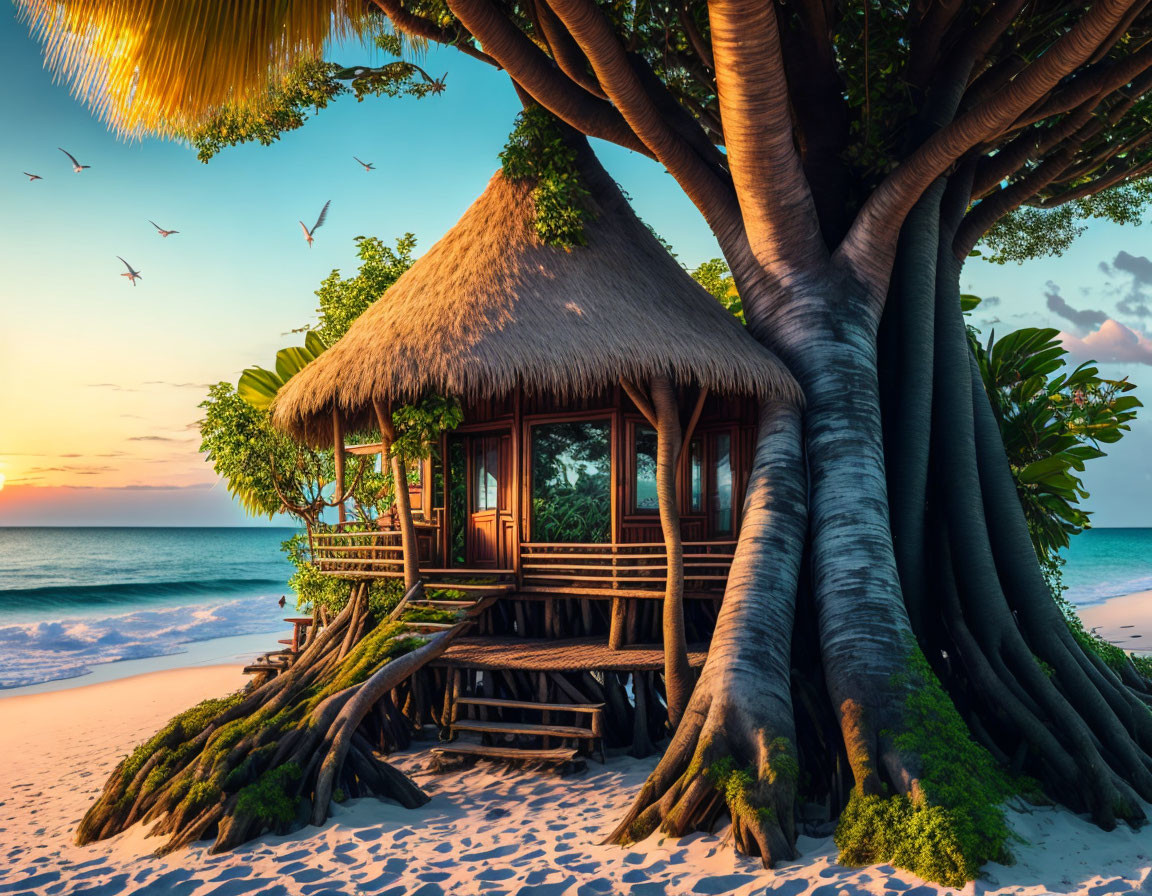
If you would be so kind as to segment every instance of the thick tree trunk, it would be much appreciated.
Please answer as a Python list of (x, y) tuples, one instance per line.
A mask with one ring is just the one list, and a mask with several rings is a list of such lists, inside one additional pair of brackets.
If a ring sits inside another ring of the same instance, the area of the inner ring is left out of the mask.
[(741, 851), (761, 856), (765, 864), (794, 856), (794, 802), (798, 783), (791, 697), (789, 652), (806, 521), (806, 485), (799, 411), (789, 406), (767, 404), (761, 407), (757, 449), (749, 482), (739, 542), (707, 660), (683, 718), (665, 755), (610, 840), (623, 843), (643, 839), (658, 828), (674, 835), (710, 828), (725, 811), (732, 815), (734, 839)]

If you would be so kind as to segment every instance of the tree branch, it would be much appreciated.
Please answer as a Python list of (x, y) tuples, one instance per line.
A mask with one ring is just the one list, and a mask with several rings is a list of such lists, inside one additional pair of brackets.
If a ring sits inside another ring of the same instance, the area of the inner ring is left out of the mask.
[(996, 136), (1062, 79), (1085, 62), (1110, 35), (1136, 0), (1097, 0), (1078, 22), (1048, 48), (1042, 55), (994, 97), (968, 111), (931, 137), (878, 186), (862, 207), (837, 253), (865, 278), (875, 293), (886, 293), (900, 228), (907, 214), (927, 186), (975, 146)]
[[(601, 11), (592, 0), (549, 0), (549, 5), (588, 58), (598, 81), (630, 127), (652, 154), (674, 177), (714, 229), (733, 226), (733, 194), (711, 157), (716, 150), (678, 105), (682, 117), (659, 107), (660, 94), (640, 74)], [(693, 135), (682, 132), (685, 118), (706, 145), (693, 146)]]
[(790, 272), (828, 259), (814, 202), (795, 144), (779, 30), (773, 4), (750, 0), (713, 0), (708, 4), (718, 92), (729, 164), (751, 250), (761, 265), (774, 268), (786, 279)]
[(652, 153), (611, 105), (591, 95), (560, 72), (549, 57), (516, 28), (490, 0), (446, 0), (449, 8), (480, 41), (486, 52), (500, 64), (519, 85), (544, 107), (582, 133), (612, 142), (651, 157)]
[(411, 35), (454, 47), (473, 58), (498, 68), (500, 67), (496, 61), (472, 44), (469, 38), (455, 30), (441, 27), (431, 21), (405, 10), (401, 0), (372, 0), (385, 14), (397, 29)]

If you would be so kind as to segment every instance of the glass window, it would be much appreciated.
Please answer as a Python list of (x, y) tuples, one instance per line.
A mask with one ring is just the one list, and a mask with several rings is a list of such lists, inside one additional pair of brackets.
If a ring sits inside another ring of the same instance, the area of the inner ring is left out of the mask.
[(697, 439), (693, 439), (689, 446), (689, 513), (703, 513), (704, 488), (703, 483), (703, 443)]
[(531, 536), (534, 541), (548, 543), (604, 543), (609, 541), (611, 524), (611, 470), (610, 423), (605, 420), (534, 425), (531, 429), (531, 491), (532, 505)]
[(713, 479), (710, 497), (712, 528), (714, 533), (720, 535), (732, 534), (732, 516), (733, 478), (731, 456), (731, 437), (729, 433), (719, 433), (713, 436)]
[(632, 473), (633, 479), (633, 511), (643, 513), (659, 511), (656, 470), (657, 466), (657, 432), (649, 426), (636, 425), (633, 430), (635, 449)]
[(473, 511), (496, 510), (498, 499), (498, 483), (497, 479), (498, 461), (498, 438), (483, 438), (475, 440), (474, 447), (473, 474), (474, 478), (473, 501)]

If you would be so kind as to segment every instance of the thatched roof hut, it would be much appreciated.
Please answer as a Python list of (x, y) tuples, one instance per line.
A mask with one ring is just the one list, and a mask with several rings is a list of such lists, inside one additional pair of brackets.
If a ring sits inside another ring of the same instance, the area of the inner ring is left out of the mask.
[(510, 181), (498, 172), (456, 225), (359, 318), (343, 338), (284, 385), (272, 408), (276, 426), (313, 445), (331, 445), (334, 404), (349, 432), (374, 426), (373, 399), (396, 406), (435, 392), (466, 400), (505, 394), (520, 385), (527, 393), (549, 393), (561, 399), (587, 394), (626, 378), (642, 384), (662, 373), (680, 385), (697, 384), (719, 394), (774, 397), (799, 403), (800, 391), (786, 368), (683, 270), (639, 219), (613, 183), (598, 165), (594, 169), (586, 246), (566, 250), (543, 244), (537, 236), (531, 183)]

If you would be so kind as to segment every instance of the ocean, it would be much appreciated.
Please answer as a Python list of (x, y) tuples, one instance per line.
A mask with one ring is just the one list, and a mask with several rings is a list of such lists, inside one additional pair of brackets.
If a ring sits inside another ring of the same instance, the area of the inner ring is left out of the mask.
[[(282, 619), (294, 609), (295, 597), (285, 586), (293, 568), (278, 548), (295, 530), (288, 528), (109, 528), (0, 528), (0, 690), (84, 676), (103, 664), (186, 653), (195, 644), (220, 638), (269, 633), (267, 649), (275, 646), (287, 627)], [(285, 608), (277, 606), (282, 594), (289, 598)]]
[[(294, 597), (285, 586), (292, 569), (278, 546), (295, 531), (291, 528), (0, 528), (0, 689), (18, 688), (56, 680), (106, 678), (141, 670), (137, 661), (155, 657), (173, 657), (172, 666), (192, 657), (208, 658), (205, 642), (231, 645), (244, 635), (263, 635), (256, 650), (272, 647), (285, 633), (284, 617), (294, 609)], [(1069, 597), (1076, 604), (1096, 603), (1119, 595), (1152, 588), (1152, 529), (1095, 529), (1074, 537), (1063, 573)], [(276, 604), (282, 594), (289, 599), (284, 610)]]

